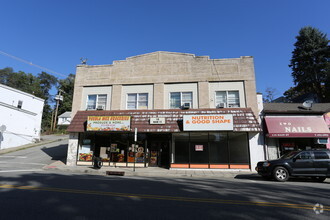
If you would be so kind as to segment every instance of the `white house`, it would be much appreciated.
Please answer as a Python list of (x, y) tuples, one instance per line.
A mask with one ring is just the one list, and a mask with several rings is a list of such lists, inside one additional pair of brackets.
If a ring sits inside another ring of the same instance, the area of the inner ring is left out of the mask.
[(65, 126), (70, 125), (71, 121), (71, 112), (67, 112), (69, 111), (65, 112), (59, 116), (58, 117), (58, 124), (59, 126), (63, 126), (63, 125)]
[(40, 140), (41, 123), (44, 103), (44, 99), (39, 98), (35, 96), (7, 86), (0, 84), (0, 149), (10, 148), (31, 143), (36, 142)]

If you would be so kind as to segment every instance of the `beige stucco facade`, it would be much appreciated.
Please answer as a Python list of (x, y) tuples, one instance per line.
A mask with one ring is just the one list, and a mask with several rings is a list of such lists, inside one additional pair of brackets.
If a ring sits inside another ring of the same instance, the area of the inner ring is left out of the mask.
[(257, 117), (258, 113), (254, 65), (253, 57), (245, 56), (239, 58), (225, 59), (211, 59), (207, 56), (197, 56), (193, 54), (166, 52), (155, 52), (132, 57), (120, 61), (115, 61), (110, 65), (78, 65), (77, 67), (72, 110), (72, 117), (79, 110), (86, 110), (86, 97), (89, 91), (97, 91), (102, 90), (102, 94), (107, 94), (109, 97), (105, 110), (125, 110), (126, 94), (133, 91), (138, 92), (150, 92), (148, 109), (165, 109), (169, 108), (168, 93), (172, 91), (182, 92), (187, 91), (193, 91), (193, 104), (192, 108), (215, 108), (213, 100), (214, 98), (214, 91), (224, 89), (229, 90), (234, 89), (240, 91), (240, 99), (241, 107), (251, 107)]

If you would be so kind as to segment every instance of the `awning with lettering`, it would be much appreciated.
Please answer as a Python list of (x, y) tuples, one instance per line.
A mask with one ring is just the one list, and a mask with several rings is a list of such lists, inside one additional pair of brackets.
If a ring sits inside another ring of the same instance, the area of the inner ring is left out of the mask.
[[(161, 132), (184, 132), (183, 117), (190, 115), (200, 116), (199, 119), (210, 120), (216, 120), (211, 123), (225, 124), (229, 124), (231, 128), (217, 129), (218, 130), (229, 130), (235, 132), (249, 132), (258, 133), (262, 131), (260, 126), (256, 118), (253, 113), (252, 109), (248, 108), (214, 108), (212, 109), (189, 109), (185, 110), (177, 109), (149, 110), (115, 110), (107, 111), (103, 110), (93, 111), (79, 111), (75, 114), (73, 119), (67, 130), (70, 132), (117, 132), (134, 132), (135, 128), (140, 132), (156, 133)], [(130, 120), (124, 120), (123, 116), (130, 117)], [(197, 122), (197, 124), (207, 122), (202, 120)], [(201, 126), (200, 126), (200, 131), (207, 130)], [(155, 119), (160, 120), (154, 123)], [(116, 122), (113, 121), (114, 117)]]
[(323, 116), (266, 116), (265, 119), (269, 137), (276, 138), (299, 137), (322, 138), (326, 138), (330, 137), (330, 131), (323, 118)]

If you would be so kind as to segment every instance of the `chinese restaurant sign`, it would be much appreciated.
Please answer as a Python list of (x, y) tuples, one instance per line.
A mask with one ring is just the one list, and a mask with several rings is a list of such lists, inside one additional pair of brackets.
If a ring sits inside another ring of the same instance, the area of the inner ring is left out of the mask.
[(87, 131), (130, 131), (130, 126), (131, 116), (88, 116), (87, 125)]
[(231, 114), (226, 114), (220, 115), (216, 114), (218, 115), (184, 115), (183, 118), (183, 130), (186, 131), (212, 131), (229, 130), (233, 130), (233, 115)]

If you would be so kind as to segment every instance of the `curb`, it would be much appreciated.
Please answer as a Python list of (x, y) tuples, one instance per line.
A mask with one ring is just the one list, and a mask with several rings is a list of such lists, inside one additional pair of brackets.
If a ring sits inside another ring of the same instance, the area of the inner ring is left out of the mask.
[(92, 168), (84, 169), (78, 169), (62, 166), (64, 165), (58, 166), (50, 164), (43, 167), (44, 170), (49, 170), (66, 172), (80, 174), (90, 174), (106, 176), (116, 176), (114, 175), (108, 175), (107, 172), (124, 172), (123, 176), (148, 177), (172, 177), (193, 178), (211, 178), (215, 179), (224, 178), (234, 178), (238, 175), (250, 175), (252, 176), (256, 174), (254, 173), (239, 173), (241, 172), (233, 173), (228, 173), (226, 172), (222, 173), (218, 173), (214, 175), (206, 175), (202, 173), (185, 173), (187, 174), (179, 173), (173, 173), (165, 172), (167, 173), (147, 172), (136, 172), (124, 170), (108, 170), (104, 169), (96, 170)]

